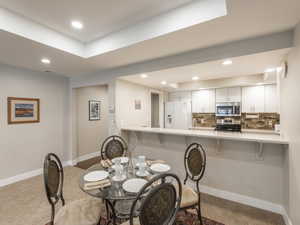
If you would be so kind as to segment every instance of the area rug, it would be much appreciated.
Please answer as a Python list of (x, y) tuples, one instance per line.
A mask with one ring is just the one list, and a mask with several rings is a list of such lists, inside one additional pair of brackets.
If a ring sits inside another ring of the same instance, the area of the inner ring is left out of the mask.
[[(201, 224), (198, 218), (197, 214), (189, 211), (188, 212), (180, 211), (177, 215), (176, 221), (175, 225), (199, 225)], [(210, 219), (203, 217), (202, 216), (203, 225), (225, 225), (223, 224)]]
[[(199, 222), (197, 214), (190, 210), (189, 212), (180, 211), (177, 215), (176, 221), (174, 225), (201, 225), (200, 220)], [(220, 223), (210, 219), (203, 217), (202, 216), (203, 225), (225, 225), (222, 223)], [(106, 225), (107, 223), (107, 221), (104, 217), (101, 221), (100, 225)], [(117, 223), (120, 224), (122, 224), (122, 222)]]

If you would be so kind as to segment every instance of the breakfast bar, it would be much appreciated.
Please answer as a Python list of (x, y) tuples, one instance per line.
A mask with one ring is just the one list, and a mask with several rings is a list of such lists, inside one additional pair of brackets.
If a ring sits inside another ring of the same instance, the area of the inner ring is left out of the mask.
[(184, 136), (186, 145), (189, 145), (189, 137), (196, 137), (216, 140), (216, 149), (219, 153), (222, 148), (222, 140), (249, 142), (257, 143), (256, 154), (256, 159), (262, 160), (263, 156), (264, 144), (272, 144), (281, 145), (283, 149), (287, 149), (289, 143), (287, 138), (282, 135), (275, 133), (260, 131), (262, 132), (251, 132), (247, 131), (243, 132), (226, 132), (211, 130), (196, 130), (188, 129), (190, 130), (176, 129), (159, 128), (143, 127), (136, 127), (125, 127), (121, 129), (123, 137), (128, 132), (134, 133), (137, 139), (140, 140), (143, 133), (156, 134), (161, 145), (164, 141), (164, 136), (169, 135)]

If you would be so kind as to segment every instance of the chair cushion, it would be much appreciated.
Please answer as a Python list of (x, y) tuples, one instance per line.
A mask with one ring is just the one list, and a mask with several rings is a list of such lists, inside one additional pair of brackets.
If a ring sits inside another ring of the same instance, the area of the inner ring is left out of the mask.
[(102, 201), (102, 200), (94, 198), (84, 198), (86, 199), (82, 199), (74, 201), (66, 205), (59, 210), (55, 217), (54, 224), (55, 225), (97, 225), (100, 219), (100, 216), (104, 216), (105, 214), (105, 206)]
[(183, 186), (182, 189), (182, 197), (181, 201), (180, 208), (183, 208), (195, 205), (198, 201), (198, 194), (191, 188), (187, 186)]
[[(133, 220), (133, 224), (136, 225), (140, 225), (140, 222), (138, 218), (134, 218)], [(130, 224), (129, 220), (125, 222), (120, 225), (130, 225)]]

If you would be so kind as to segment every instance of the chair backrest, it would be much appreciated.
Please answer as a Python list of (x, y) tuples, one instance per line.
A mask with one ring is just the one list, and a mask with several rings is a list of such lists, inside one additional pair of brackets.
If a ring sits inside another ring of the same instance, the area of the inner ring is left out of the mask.
[(127, 153), (128, 148), (127, 144), (123, 138), (119, 136), (115, 135), (114, 135), (105, 139), (101, 147), (101, 159), (103, 160), (108, 159), (112, 160), (111, 159), (118, 157), (125, 156)]
[(63, 195), (63, 185), (64, 177), (63, 168), (60, 160), (58, 156), (53, 153), (49, 153), (45, 158), (44, 163), (44, 169), (43, 173), (44, 177), (44, 182), (47, 198), (51, 206), (52, 211), (51, 220), (50, 224), (53, 224), (55, 211), (55, 206), (61, 199), (62, 205), (65, 205), (65, 201)]
[(156, 176), (152, 179), (146, 184), (144, 186), (137, 195), (136, 199), (135, 199), (131, 208), (130, 221), (130, 225), (134, 225), (134, 218), (137, 216), (141, 225), (158, 225), (173, 224), (176, 218), (177, 211), (179, 210), (181, 201), (182, 189), (181, 183), (178, 177), (175, 174), (167, 173)]
[(186, 150), (184, 158), (184, 163), (186, 172), (186, 176), (184, 181), (184, 185), (188, 179), (188, 178), (195, 182), (197, 182), (197, 188), (199, 188), (198, 186), (199, 182), (203, 176), (205, 171), (206, 165), (206, 154), (204, 149), (201, 144), (197, 143), (191, 143)]

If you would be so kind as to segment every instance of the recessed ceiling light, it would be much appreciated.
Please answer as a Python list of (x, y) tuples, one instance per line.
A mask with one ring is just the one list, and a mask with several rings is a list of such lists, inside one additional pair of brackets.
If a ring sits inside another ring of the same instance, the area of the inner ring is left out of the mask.
[(83, 24), (79, 21), (74, 20), (74, 21), (71, 22), (72, 27), (76, 29), (82, 29), (83, 28)]
[(46, 58), (42, 58), (41, 61), (42, 63), (46, 64), (50, 64), (51, 63), (50, 59)]
[(195, 80), (199, 80), (199, 77), (198, 76), (194, 76), (193, 78), (192, 76), (192, 80), (197, 81)]
[(233, 63), (232, 60), (226, 60), (221, 63), (224, 65), (231, 65)]
[(276, 71), (278, 69), (276, 68), (269, 68), (264, 71), (267, 73), (271, 73)]
[(162, 86), (163, 85), (166, 85), (168, 83), (165, 81), (161, 81)]
[(146, 74), (141, 74), (141, 76), (140, 74), (141, 78), (147, 78), (149, 76)]

